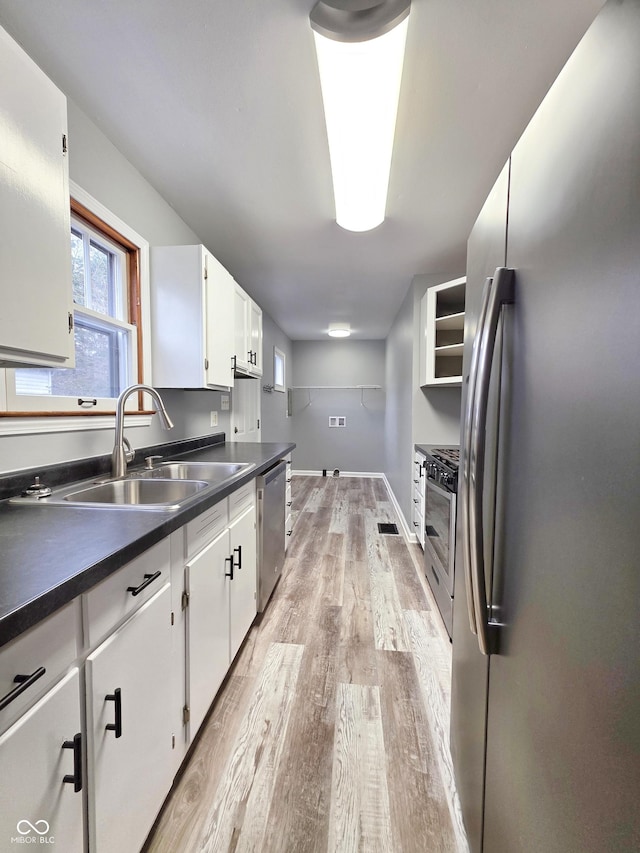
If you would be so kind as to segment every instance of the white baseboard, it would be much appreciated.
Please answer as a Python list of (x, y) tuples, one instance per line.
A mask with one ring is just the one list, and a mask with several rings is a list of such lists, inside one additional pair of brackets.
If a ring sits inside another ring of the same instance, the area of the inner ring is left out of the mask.
[(387, 477), (383, 473), (382, 477), (390, 499), (400, 523), (403, 535), (405, 539), (408, 543), (417, 543), (418, 540), (416, 534), (412, 532), (406, 520)]

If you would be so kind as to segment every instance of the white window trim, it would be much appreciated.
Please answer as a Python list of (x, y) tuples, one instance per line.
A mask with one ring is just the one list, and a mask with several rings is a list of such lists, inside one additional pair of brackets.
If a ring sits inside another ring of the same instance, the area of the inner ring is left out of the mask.
[[(274, 383), (273, 390), (279, 392), (285, 392), (286, 388), (286, 354), (277, 347), (274, 346)], [(283, 381), (281, 384), (276, 382), (277, 371), (276, 364), (278, 359), (280, 359), (282, 363), (282, 375)]]
[[(141, 304), (141, 320), (143, 337), (142, 360), (143, 383), (152, 384), (151, 353), (149, 242), (89, 193), (70, 179), (70, 196), (139, 248), (139, 281)], [(0, 436), (9, 435), (41, 434), (63, 432), (75, 432), (104, 429), (113, 429), (113, 415), (82, 417), (53, 416), (39, 418), (0, 418)], [(126, 415), (127, 427), (149, 426), (152, 421), (152, 415)], [(0, 369), (0, 399), (6, 400), (6, 369)]]
[[(104, 416), (78, 417), (39, 417), (0, 419), (0, 435), (4, 436), (38, 434), (49, 434), (65, 432), (84, 432), (92, 430), (108, 430), (113, 432), (114, 426), (114, 415), (105, 415)], [(146, 427), (152, 424), (152, 415), (125, 414), (125, 420), (127, 428)]]

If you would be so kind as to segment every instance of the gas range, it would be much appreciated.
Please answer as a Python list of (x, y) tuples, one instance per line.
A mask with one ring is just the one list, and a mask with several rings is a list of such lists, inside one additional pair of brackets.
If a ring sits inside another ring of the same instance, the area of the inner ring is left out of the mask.
[(459, 446), (446, 446), (442, 447), (432, 446), (425, 446), (426, 460), (425, 468), (427, 479), (438, 484), (448, 491), (453, 493), (457, 492), (459, 460)]

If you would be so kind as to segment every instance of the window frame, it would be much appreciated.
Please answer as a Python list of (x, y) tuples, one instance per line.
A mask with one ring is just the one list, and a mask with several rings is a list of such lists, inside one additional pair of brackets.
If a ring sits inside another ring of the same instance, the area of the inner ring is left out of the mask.
[[(129, 280), (127, 298), (128, 320), (124, 325), (132, 327), (132, 352), (136, 354), (132, 382), (151, 382), (151, 373), (149, 275), (149, 243), (116, 215), (74, 182), (70, 180), (70, 196), (71, 216), (84, 222), (88, 226), (126, 249)], [(9, 408), (9, 404), (16, 400), (14, 368), (0, 369), (0, 430), (0, 434), (16, 434), (105, 428), (105, 421), (112, 426), (112, 417), (115, 413), (115, 398), (105, 398), (101, 411), (96, 407), (69, 410), (65, 407), (49, 410), (42, 407), (45, 397), (32, 397), (33, 402), (40, 401), (40, 406), (25, 406)], [(151, 413), (143, 408), (143, 394), (131, 396), (127, 402), (127, 411), (144, 417), (135, 419), (140, 425), (150, 423)], [(20, 394), (21, 403), (27, 398)], [(87, 310), (82, 306), (78, 306), (81, 312)], [(65, 401), (70, 398), (57, 398)]]
[[(274, 345), (273, 368), (273, 373), (274, 379), (273, 386), (273, 390), (279, 392), (285, 392), (286, 388), (286, 353)], [(278, 361), (280, 361), (282, 366), (282, 383), (277, 383), (278, 367)]]

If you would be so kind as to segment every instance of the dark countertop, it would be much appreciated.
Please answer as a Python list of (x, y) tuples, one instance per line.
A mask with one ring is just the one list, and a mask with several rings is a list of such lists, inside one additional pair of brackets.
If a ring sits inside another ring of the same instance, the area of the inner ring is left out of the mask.
[(181, 510), (113, 509), (52, 505), (22, 506), (4, 501), (0, 502), (0, 646), (5, 644), (102, 580), (250, 480), (261, 474), (275, 462), (293, 450), (293, 443), (219, 443), (180, 455), (171, 449), (162, 454), (165, 458), (204, 461), (254, 463), (255, 467), (226, 486), (218, 487)]

